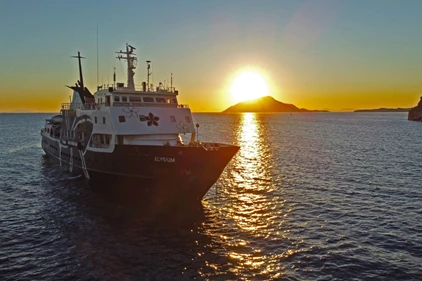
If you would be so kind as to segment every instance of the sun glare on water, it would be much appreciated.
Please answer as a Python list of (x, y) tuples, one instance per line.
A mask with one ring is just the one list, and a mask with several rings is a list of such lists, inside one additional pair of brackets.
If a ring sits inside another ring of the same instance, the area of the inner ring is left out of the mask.
[(257, 98), (268, 95), (268, 87), (266, 82), (263, 76), (258, 73), (254, 71), (246, 71), (237, 75), (231, 86), (231, 92), (233, 99), (236, 103)]

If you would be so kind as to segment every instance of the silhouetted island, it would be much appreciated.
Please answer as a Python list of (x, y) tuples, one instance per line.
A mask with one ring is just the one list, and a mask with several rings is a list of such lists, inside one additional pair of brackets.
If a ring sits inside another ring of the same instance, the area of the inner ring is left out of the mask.
[(418, 104), (418, 105), (410, 109), (409, 113), (408, 114), (408, 120), (413, 121), (422, 121), (422, 96)]
[(329, 111), (311, 110), (306, 109), (302, 108), (299, 108), (292, 104), (286, 104), (276, 100), (270, 96), (266, 96), (257, 99), (245, 101), (236, 104), (230, 107), (222, 112), (228, 113), (237, 112), (327, 112)]
[(353, 112), (409, 112), (410, 108), (380, 108), (376, 109), (364, 109), (356, 110)]

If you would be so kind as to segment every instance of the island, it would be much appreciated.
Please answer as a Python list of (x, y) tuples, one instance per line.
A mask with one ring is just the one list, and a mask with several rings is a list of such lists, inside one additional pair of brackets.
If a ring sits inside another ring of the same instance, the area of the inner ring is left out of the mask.
[(409, 112), (410, 108), (379, 108), (377, 109), (362, 109), (356, 110), (353, 112), (388, 112)]
[(421, 97), (419, 102), (418, 105), (410, 109), (409, 113), (408, 114), (408, 120), (413, 121), (422, 121), (422, 97)]
[(270, 96), (265, 96), (260, 98), (252, 100), (244, 101), (230, 107), (223, 111), (224, 113), (247, 112), (327, 112), (329, 111), (311, 110), (306, 109), (302, 108), (299, 108), (292, 104), (283, 103), (277, 100)]

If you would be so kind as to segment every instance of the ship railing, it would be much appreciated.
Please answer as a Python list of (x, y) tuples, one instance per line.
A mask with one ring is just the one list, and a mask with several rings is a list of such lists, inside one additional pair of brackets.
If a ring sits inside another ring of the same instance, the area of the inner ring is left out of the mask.
[[(168, 103), (157, 103), (125, 102), (113, 102), (112, 106), (129, 107), (166, 107), (189, 108), (189, 105), (185, 104), (177, 104), (179, 105)], [(100, 109), (100, 107), (105, 105), (106, 104), (92, 103), (64, 103), (60, 106), (62, 110), (78, 109), (83, 110), (96, 110)]]
[(176, 107), (176, 104), (160, 103), (152, 103), (134, 102), (113, 102), (113, 106), (124, 107)]
[(123, 85), (117, 85), (117, 88), (115, 85), (111, 84), (102, 84), (104, 85), (97, 86), (98, 90), (105, 89), (110, 89), (118, 91), (126, 91), (124, 90), (132, 91), (134, 90), (146, 93), (163, 94), (175, 93), (177, 96), (178, 92), (175, 87), (171, 87), (165, 86), (161, 84), (157, 87), (155, 87), (151, 84), (150, 88), (145, 87), (141, 84), (135, 84), (135, 88), (128, 88)]
[(86, 104), (80, 103), (63, 103), (61, 107), (63, 111), (64, 110), (74, 109), (91, 110), (95, 110), (100, 109), (100, 104), (96, 103), (84, 103)]
[(170, 103), (152, 103), (134, 102), (113, 102), (113, 106), (124, 107), (170, 107), (185, 108), (189, 108), (189, 105), (185, 104), (180, 104), (178, 105)]

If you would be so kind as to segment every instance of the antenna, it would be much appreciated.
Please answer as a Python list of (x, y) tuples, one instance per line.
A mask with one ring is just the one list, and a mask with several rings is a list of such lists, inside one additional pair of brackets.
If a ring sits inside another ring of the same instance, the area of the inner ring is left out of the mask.
[(74, 58), (78, 58), (79, 68), (80, 80), (79, 80), (80, 82), (80, 86), (83, 88), (81, 89), (85, 89), (83, 79), (82, 69), (81, 62), (81, 58), (85, 59), (83, 58), (85, 57), (80, 56), (80, 52), (78, 50), (78, 55), (76, 56), (71, 56)]
[(170, 91), (173, 91), (173, 73), (171, 73), (171, 84)]
[(150, 87), (149, 80), (151, 74), (150, 71), (150, 65), (151, 61), (149, 60), (146, 61), (147, 65), (147, 87), (148, 91), (150, 91)]
[(116, 78), (116, 69), (114, 66), (113, 80), (113, 87), (115, 90)]
[(98, 23), (97, 25), (97, 35), (96, 33), (97, 37), (96, 43), (97, 51), (96, 49), (97, 53), (97, 89), (99, 85), (99, 51), (98, 36), (99, 38), (98, 33)]

